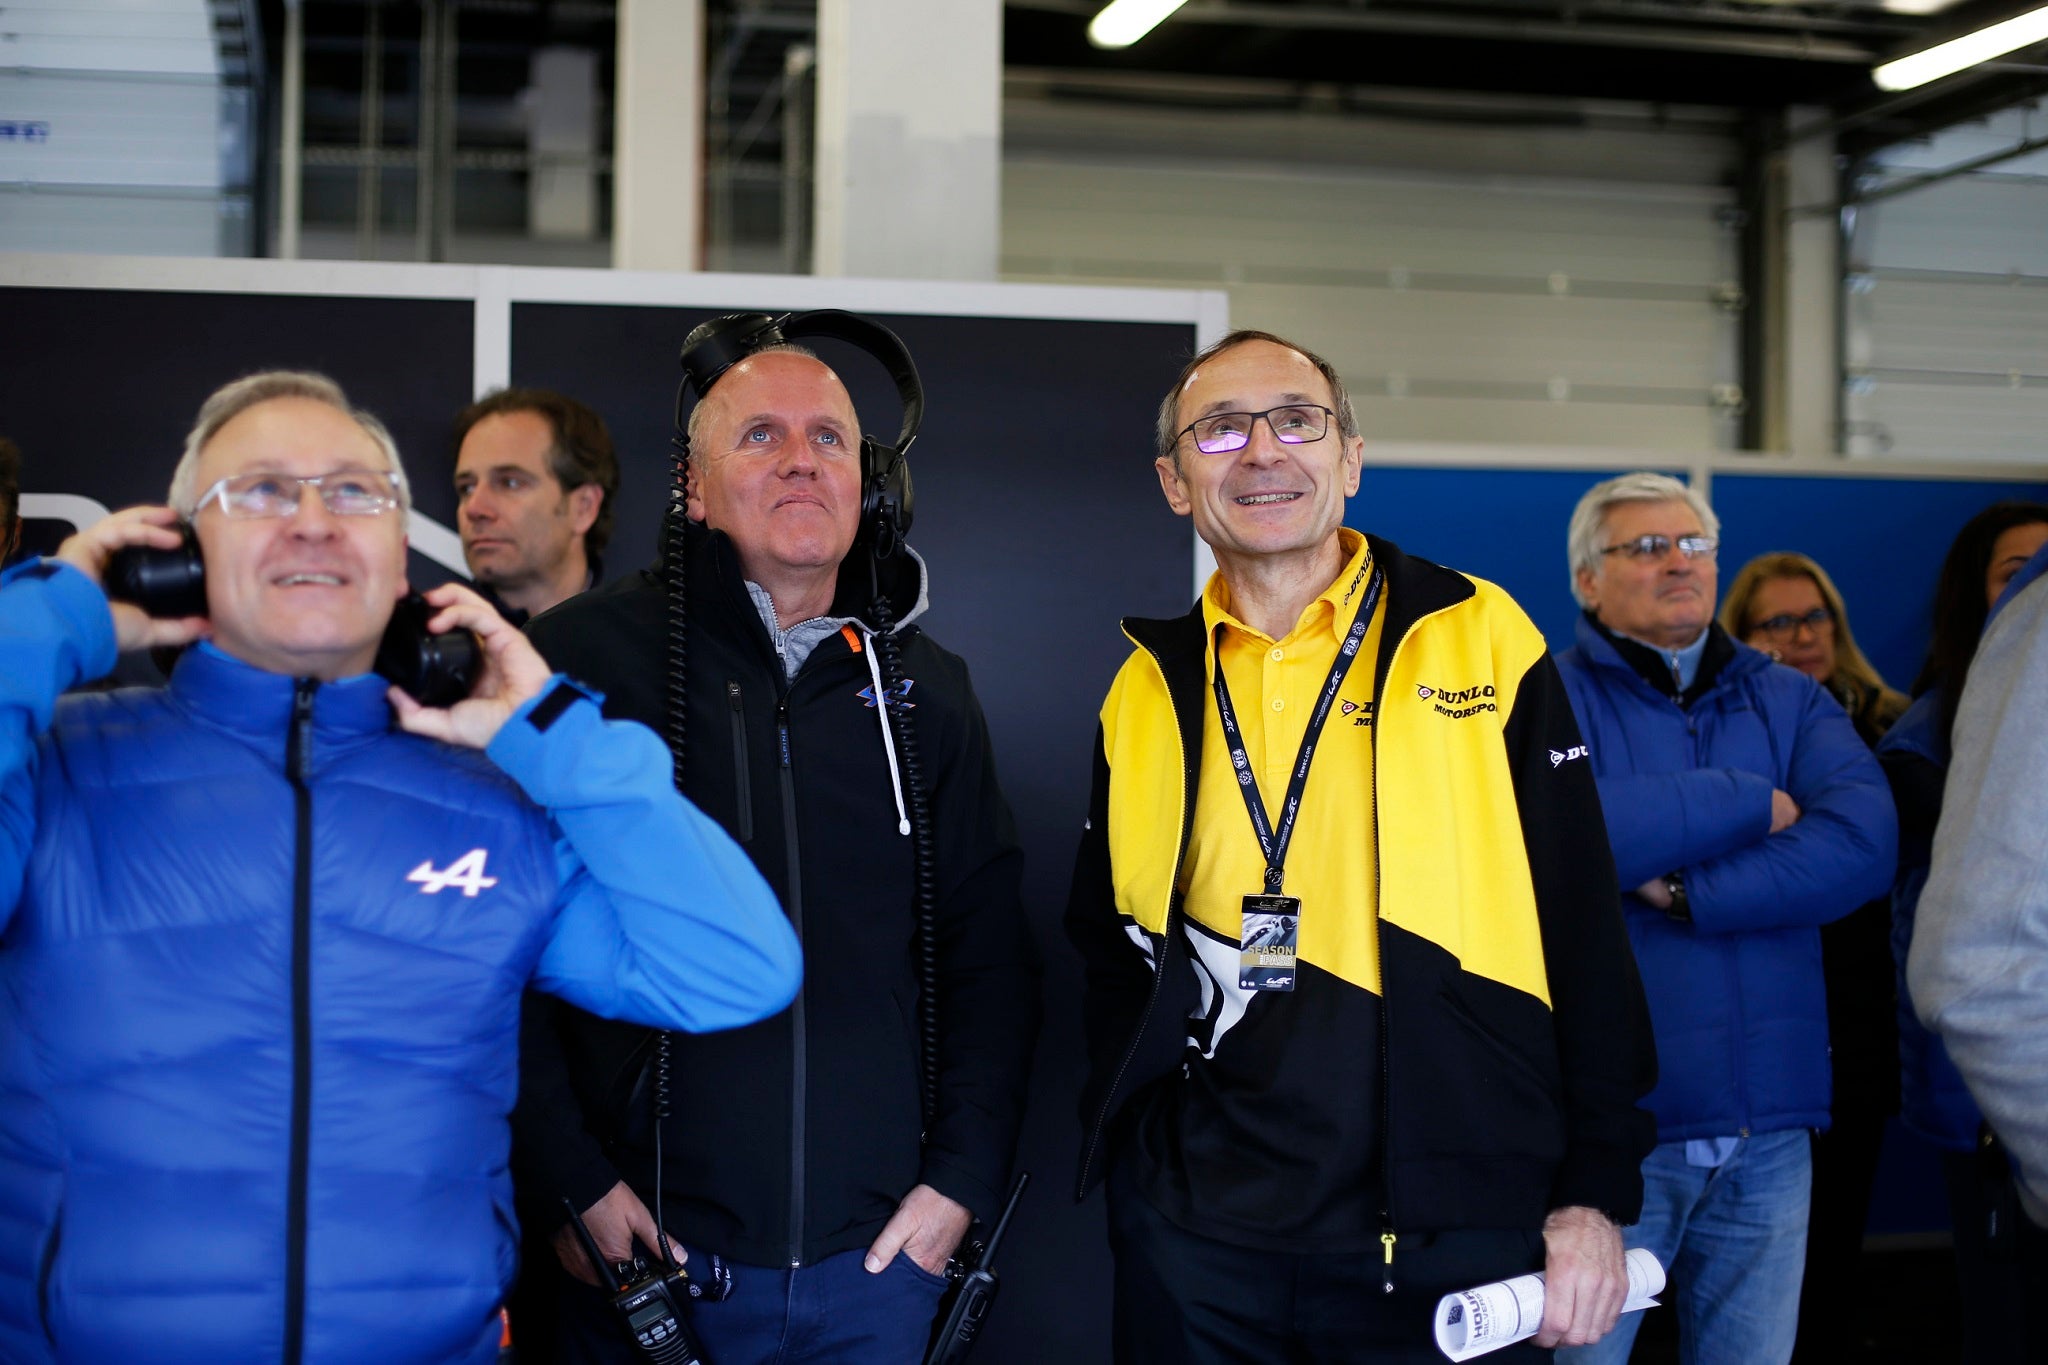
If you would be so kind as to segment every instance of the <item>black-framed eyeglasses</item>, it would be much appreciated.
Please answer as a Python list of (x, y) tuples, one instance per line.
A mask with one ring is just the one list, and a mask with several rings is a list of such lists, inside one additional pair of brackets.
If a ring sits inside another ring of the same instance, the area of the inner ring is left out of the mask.
[(1787, 640), (1793, 637), (1802, 626), (1816, 633), (1833, 625), (1832, 613), (1822, 604), (1802, 613), (1781, 613), (1758, 622), (1752, 630), (1773, 639)]
[(311, 478), (272, 472), (250, 472), (221, 479), (202, 493), (195, 503), (195, 511), (217, 501), (224, 515), (232, 519), (288, 518), (298, 510), (305, 487), (316, 490), (329, 513), (338, 516), (374, 516), (401, 506), (401, 483), (394, 471), (350, 468)]
[(1183, 429), (1179, 436), (1193, 435), (1197, 450), (1207, 454), (1229, 453), (1246, 447), (1258, 420), (1265, 419), (1275, 438), (1284, 444), (1303, 444), (1320, 440), (1328, 431), (1332, 410), (1314, 404), (1289, 404), (1258, 412), (1223, 412), (1200, 418)]
[(1621, 553), (1631, 560), (1650, 560), (1661, 559), (1675, 546), (1683, 557), (1693, 560), (1713, 558), (1718, 547), (1717, 538), (1704, 535), (1691, 535), (1674, 538), (1661, 534), (1652, 533), (1639, 536), (1627, 541), (1605, 547), (1601, 551), (1602, 555)]

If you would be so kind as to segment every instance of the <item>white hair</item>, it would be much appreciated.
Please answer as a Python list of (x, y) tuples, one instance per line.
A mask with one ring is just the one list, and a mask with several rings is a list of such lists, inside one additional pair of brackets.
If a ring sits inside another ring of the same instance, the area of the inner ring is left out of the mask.
[(1583, 495), (1574, 509), (1568, 528), (1568, 558), (1572, 596), (1582, 608), (1588, 605), (1579, 582), (1580, 570), (1597, 575), (1601, 565), (1606, 516), (1610, 508), (1623, 503), (1683, 502), (1694, 512), (1707, 536), (1719, 539), (1720, 521), (1704, 497), (1687, 483), (1663, 474), (1638, 470), (1596, 484)]
[(395, 442), (386, 427), (371, 413), (351, 405), (340, 386), (325, 376), (310, 372), (277, 370), (255, 373), (218, 388), (204, 401), (195, 424), (186, 437), (181, 457), (172, 477), (168, 498), (170, 506), (188, 521), (196, 514), (198, 466), (205, 446), (235, 417), (262, 403), (283, 398), (301, 398), (325, 404), (351, 418), (378, 447), (395, 479), (402, 513), (411, 511), (411, 493)]

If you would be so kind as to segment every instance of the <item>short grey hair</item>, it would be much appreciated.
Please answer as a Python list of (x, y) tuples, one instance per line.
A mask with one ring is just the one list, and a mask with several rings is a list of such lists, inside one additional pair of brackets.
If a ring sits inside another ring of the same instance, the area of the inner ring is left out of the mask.
[(1705, 535), (1718, 538), (1721, 523), (1704, 496), (1691, 486), (1669, 475), (1639, 470), (1594, 484), (1580, 499), (1570, 519), (1568, 534), (1568, 557), (1572, 596), (1582, 608), (1588, 606), (1577, 579), (1581, 570), (1597, 575), (1601, 565), (1606, 514), (1612, 507), (1625, 503), (1685, 502), (1699, 520)]
[(200, 491), (196, 486), (199, 464), (205, 446), (233, 419), (261, 403), (284, 398), (301, 398), (325, 404), (351, 418), (380, 449), (397, 484), (402, 512), (411, 512), (411, 492), (394, 439), (382, 422), (370, 413), (351, 404), (340, 386), (326, 376), (311, 372), (276, 370), (256, 373), (234, 381), (214, 391), (202, 405), (195, 424), (186, 437), (181, 457), (172, 477), (168, 498), (170, 506), (187, 521), (195, 515)]
[(1332, 364), (1317, 353), (1272, 333), (1253, 329), (1238, 329), (1202, 350), (1186, 363), (1163, 398), (1157, 416), (1155, 438), (1157, 458), (1171, 460), (1179, 470), (1178, 448), (1181, 431), (1178, 404), (1181, 393), (1194, 372), (1223, 352), (1251, 342), (1265, 341), (1295, 352), (1317, 369), (1331, 390), (1339, 437), (1347, 440), (1359, 436), (1359, 431), (1352, 403), (1341, 379)]
[[(803, 357), (825, 364), (815, 351), (803, 345), (791, 342), (781, 342), (751, 351), (734, 365), (741, 364), (763, 355), (785, 354)], [(707, 420), (708, 399), (710, 395), (707, 390), (692, 409), (686, 425), (686, 440), (691, 451), (695, 452), (704, 424)], [(856, 433), (858, 437), (858, 411), (855, 412)], [(711, 387), (715, 390), (718, 380), (713, 379)], [(838, 372), (832, 371), (836, 379)]]

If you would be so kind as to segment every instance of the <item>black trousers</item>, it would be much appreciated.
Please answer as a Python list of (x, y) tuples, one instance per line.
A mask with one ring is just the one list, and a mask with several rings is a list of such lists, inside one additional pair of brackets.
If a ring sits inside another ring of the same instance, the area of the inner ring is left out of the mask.
[[(1434, 1345), (1432, 1318), (1443, 1294), (1543, 1268), (1541, 1232), (1492, 1230), (1403, 1235), (1396, 1247), (1393, 1294), (1383, 1291), (1383, 1253), (1278, 1253), (1235, 1246), (1184, 1230), (1161, 1216), (1119, 1169), (1108, 1185), (1110, 1236), (1115, 1260), (1114, 1359), (1118, 1365), (1348, 1365), (1352, 1362), (1442, 1364), (1444, 1358)], [(1488, 1362), (1547, 1361), (1551, 1353), (1525, 1342), (1487, 1356)]]

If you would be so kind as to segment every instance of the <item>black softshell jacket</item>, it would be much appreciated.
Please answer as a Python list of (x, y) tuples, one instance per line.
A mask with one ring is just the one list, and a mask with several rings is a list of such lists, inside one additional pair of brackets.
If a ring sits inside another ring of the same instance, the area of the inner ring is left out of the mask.
[[(693, 529), (688, 538), (686, 794), (740, 842), (786, 906), (805, 947), (805, 979), (798, 1002), (775, 1019), (724, 1033), (672, 1036), (664, 1087), (654, 1035), (529, 996), (514, 1158), (523, 1209), (559, 1213), (562, 1196), (585, 1209), (622, 1178), (652, 1205), (654, 1108), (665, 1101), (663, 1226), (688, 1244), (750, 1264), (790, 1266), (869, 1244), (913, 1185), (927, 1183), (990, 1222), (998, 1212), (1012, 1162), (1040, 1009), (1036, 961), (1020, 903), (1021, 850), (995, 775), (987, 728), (964, 664), (906, 621), (922, 609), (922, 563), (899, 554), (888, 577), (923, 782), (936, 848), (938, 998), (941, 1024), (936, 1116), (921, 1145), (912, 839), (902, 835), (867, 654), (872, 643), (851, 630), (825, 639), (787, 683), (768, 632), (748, 596), (735, 551), (724, 534)], [(528, 633), (551, 665), (605, 692), (605, 715), (640, 721), (666, 735), (668, 634), (665, 577), (657, 567), (577, 598), (533, 621)], [(833, 613), (871, 618), (866, 563), (848, 563)]]

